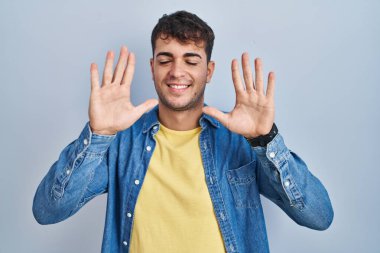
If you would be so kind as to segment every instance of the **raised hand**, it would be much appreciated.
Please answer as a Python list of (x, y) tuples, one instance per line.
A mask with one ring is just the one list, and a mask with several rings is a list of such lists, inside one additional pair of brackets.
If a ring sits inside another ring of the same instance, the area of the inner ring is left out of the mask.
[(236, 94), (236, 103), (234, 109), (228, 113), (224, 113), (212, 107), (204, 107), (203, 112), (217, 119), (227, 128), (232, 131), (242, 135), (248, 138), (252, 138), (269, 133), (273, 125), (275, 112), (274, 105), (274, 95), (275, 77), (273, 72), (270, 72), (268, 76), (268, 84), (265, 94), (264, 89), (262, 69), (262, 64), (261, 60), (257, 58), (255, 61), (255, 80), (254, 82), (249, 62), (249, 56), (247, 52), (242, 55), (242, 61), (244, 81), (245, 85), (243, 83), (239, 71), (238, 61), (235, 58), (232, 62), (232, 77)]
[(90, 127), (93, 132), (97, 134), (108, 135), (114, 134), (119, 131), (127, 129), (143, 115), (147, 111), (156, 105), (158, 101), (155, 99), (150, 99), (135, 107), (130, 100), (130, 87), (132, 82), (135, 66), (135, 57), (133, 53), (129, 53), (127, 48), (123, 46), (120, 51), (119, 59), (114, 72), (113, 70), (114, 54), (111, 50), (107, 53), (102, 82), (100, 87), (98, 68), (95, 63), (91, 63), (91, 90), (89, 110)]

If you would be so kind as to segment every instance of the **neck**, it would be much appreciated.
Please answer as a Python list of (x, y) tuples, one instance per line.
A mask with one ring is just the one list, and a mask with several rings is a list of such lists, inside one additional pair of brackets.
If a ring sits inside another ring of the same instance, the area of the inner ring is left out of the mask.
[(188, 110), (180, 111), (176, 111), (171, 109), (167, 107), (161, 103), (159, 103), (159, 111), (158, 115), (160, 123), (161, 123), (166, 127), (173, 130), (180, 131), (184, 131), (194, 129), (199, 127), (199, 120), (202, 114), (203, 101), (197, 106)]

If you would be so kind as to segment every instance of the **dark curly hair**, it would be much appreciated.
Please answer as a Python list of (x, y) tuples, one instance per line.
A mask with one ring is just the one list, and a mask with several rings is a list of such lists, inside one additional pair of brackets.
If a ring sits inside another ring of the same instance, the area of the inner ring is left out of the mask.
[(211, 61), (210, 60), (215, 36), (213, 30), (204, 21), (194, 14), (184, 11), (178, 11), (169, 15), (164, 14), (159, 20), (152, 32), (151, 38), (151, 42), (153, 53), (154, 54), (156, 40), (160, 38), (164, 40), (170, 37), (174, 38), (183, 43), (188, 43), (189, 41), (193, 41), (199, 47), (204, 41), (205, 45), (205, 50), (207, 57), (207, 62)]

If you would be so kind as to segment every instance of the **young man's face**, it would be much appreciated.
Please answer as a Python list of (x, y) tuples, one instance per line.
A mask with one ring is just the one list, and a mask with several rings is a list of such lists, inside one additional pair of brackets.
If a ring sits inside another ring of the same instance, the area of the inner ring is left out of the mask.
[(199, 47), (193, 42), (182, 44), (175, 39), (169, 38), (165, 40), (158, 38), (156, 41), (154, 56), (151, 60), (151, 69), (156, 91), (159, 97), (160, 104), (172, 110), (180, 111), (192, 109), (203, 105), (204, 92), (206, 83), (210, 81), (214, 70), (214, 62), (207, 63), (207, 56), (204, 47)]

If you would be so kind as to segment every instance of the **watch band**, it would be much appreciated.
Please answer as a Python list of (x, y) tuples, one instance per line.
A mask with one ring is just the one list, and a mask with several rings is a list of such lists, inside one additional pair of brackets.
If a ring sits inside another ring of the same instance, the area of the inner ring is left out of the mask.
[(245, 138), (250, 144), (252, 147), (256, 147), (259, 146), (264, 147), (270, 142), (274, 139), (278, 132), (277, 126), (274, 122), (273, 125), (269, 133), (265, 135), (260, 136), (253, 138)]

